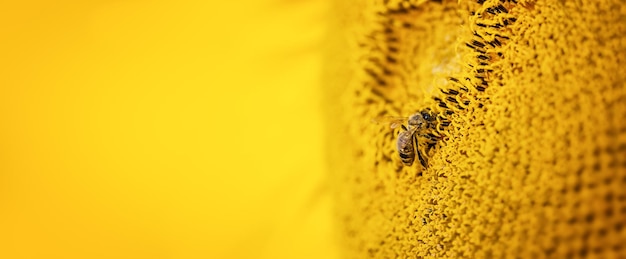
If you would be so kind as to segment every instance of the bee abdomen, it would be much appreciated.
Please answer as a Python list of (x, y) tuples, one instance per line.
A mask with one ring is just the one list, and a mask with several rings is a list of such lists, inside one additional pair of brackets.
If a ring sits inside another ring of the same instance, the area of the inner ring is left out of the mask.
[(397, 144), (397, 149), (402, 162), (408, 166), (412, 165), (415, 157), (415, 150), (413, 144), (413, 134), (415, 134), (415, 130), (411, 128), (411, 131), (405, 131), (400, 133), (398, 137)]
[(401, 159), (402, 162), (406, 165), (411, 166), (414, 161), (414, 156), (408, 154), (400, 153), (399, 155)]

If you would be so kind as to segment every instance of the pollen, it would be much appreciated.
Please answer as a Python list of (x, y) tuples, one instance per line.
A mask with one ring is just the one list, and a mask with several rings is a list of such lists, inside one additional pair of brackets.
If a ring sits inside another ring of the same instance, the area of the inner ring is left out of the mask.
[[(337, 4), (324, 83), (327, 101), (330, 177), (335, 191), (337, 231), (345, 258), (626, 258), (626, 9), (620, 0), (551, 1), (545, 0), (364, 1), (354, 0)], [(428, 158), (427, 167), (403, 165), (395, 146), (400, 129), (372, 123), (370, 119), (382, 116), (408, 116), (428, 107), (437, 115), (437, 125), (430, 131), (436, 142), (426, 149), (424, 140), (418, 144)]]

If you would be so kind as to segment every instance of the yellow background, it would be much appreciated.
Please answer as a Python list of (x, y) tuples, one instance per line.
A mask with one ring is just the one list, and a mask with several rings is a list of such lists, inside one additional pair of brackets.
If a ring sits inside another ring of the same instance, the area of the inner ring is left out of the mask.
[(319, 79), (322, 63), (321, 54), (326, 36), (328, 3), (317, 1), (96, 1), (5, 1), (0, 8), (0, 221), (0, 258), (331, 258), (337, 255), (332, 233), (330, 197), (324, 181), (325, 173)]

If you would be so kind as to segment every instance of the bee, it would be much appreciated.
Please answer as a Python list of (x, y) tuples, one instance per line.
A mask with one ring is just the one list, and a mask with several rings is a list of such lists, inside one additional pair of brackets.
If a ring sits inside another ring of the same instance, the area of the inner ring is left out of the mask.
[(429, 109), (425, 109), (414, 114), (407, 118), (406, 117), (407, 126), (403, 125), (399, 123), (399, 118), (392, 118), (393, 121), (391, 125), (392, 128), (397, 128), (398, 124), (402, 127), (403, 131), (400, 132), (397, 138), (396, 147), (400, 158), (403, 164), (407, 166), (411, 166), (414, 163), (416, 156), (423, 167), (427, 167), (427, 161), (425, 157), (419, 149), (419, 145), (418, 136), (427, 136), (426, 132), (430, 129), (435, 127), (436, 119), (433, 113)]

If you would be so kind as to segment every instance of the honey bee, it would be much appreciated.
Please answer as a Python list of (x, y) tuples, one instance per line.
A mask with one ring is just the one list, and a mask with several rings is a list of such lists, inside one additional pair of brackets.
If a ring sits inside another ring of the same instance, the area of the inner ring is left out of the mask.
[(402, 127), (403, 131), (399, 133), (397, 138), (396, 147), (400, 158), (403, 164), (410, 167), (414, 162), (416, 157), (419, 159), (420, 163), (423, 167), (426, 167), (427, 161), (425, 157), (419, 149), (419, 145), (418, 136), (427, 136), (426, 132), (429, 129), (434, 128), (436, 119), (433, 113), (428, 108), (414, 114), (407, 118), (406, 117), (407, 126), (403, 125), (399, 123), (399, 118), (392, 118), (391, 128), (395, 128), (399, 125)]

